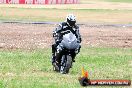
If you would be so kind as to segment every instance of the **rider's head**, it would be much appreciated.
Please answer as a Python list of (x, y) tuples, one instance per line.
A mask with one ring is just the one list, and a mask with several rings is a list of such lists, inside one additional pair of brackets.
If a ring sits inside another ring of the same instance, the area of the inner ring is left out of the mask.
[(67, 24), (72, 27), (73, 26), (74, 26), (76, 22), (76, 18), (73, 14), (69, 14), (68, 16), (67, 14), (66, 20)]

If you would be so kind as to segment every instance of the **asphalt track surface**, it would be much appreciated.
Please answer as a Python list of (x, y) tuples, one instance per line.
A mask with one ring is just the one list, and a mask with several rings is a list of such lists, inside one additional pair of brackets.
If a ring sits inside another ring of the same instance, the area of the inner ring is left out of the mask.
[[(132, 24), (92, 24), (88, 23), (90, 24), (80, 23), (77, 25), (86, 25), (90, 27), (94, 27), (92, 26), (97, 27), (105, 26), (108, 27), (106, 26), (111, 27), (132, 27)], [(13, 23), (26, 24), (59, 24), (59, 22), (39, 22), (25, 21), (0, 21), (0, 23)]]

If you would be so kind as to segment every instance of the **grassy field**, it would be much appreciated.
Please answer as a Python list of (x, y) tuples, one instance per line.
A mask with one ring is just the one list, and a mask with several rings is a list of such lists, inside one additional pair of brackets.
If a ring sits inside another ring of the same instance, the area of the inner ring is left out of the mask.
[[(87, 23), (89, 22), (94, 23), (114, 23), (118, 24), (125, 23), (125, 24), (132, 23), (132, 17), (131, 19), (132, 13), (132, 4), (130, 3), (124, 3), (125, 2), (132, 1), (132, 0), (81, 0), (82, 4), (72, 5), (74, 4), (64, 5), (27, 5), (14, 5), (0, 4), (0, 21), (45, 21), (56, 22), (65, 20), (66, 15), (70, 13), (72, 13), (76, 15), (77, 17), (77, 19), (81, 24), (82, 22)], [(115, 3), (115, 4), (110, 1), (121, 2), (123, 3)]]
[[(132, 17), (131, 19), (132, 13), (132, 4), (130, 3), (124, 3), (122, 2), (132, 1), (130, 0), (81, 0), (82, 4), (72, 5), (73, 4), (65, 5), (28, 5), (13, 5), (15, 4), (10, 5), (4, 4), (0, 4), (0, 21), (48, 21), (52, 22), (52, 21), (56, 22), (65, 20), (65, 16), (70, 13), (72, 13), (76, 15), (77, 16), (77, 20), (81, 23), (81, 22), (88, 23), (88, 22), (95, 23), (118, 23), (116, 24), (122, 23), (129, 24), (127, 23), (132, 23)], [(109, 1), (118, 1), (123, 3), (114, 3)]]
[[(51, 50), (49, 49), (42, 49), (30, 51), (22, 50), (11, 51), (3, 50), (0, 51), (0, 88), (80, 88), (79, 82), (78, 81), (78, 77), (81, 76), (81, 67), (84, 66), (85, 70), (89, 71), (89, 75), (90, 79), (131, 79), (132, 81), (132, 68), (131, 70), (132, 64), (132, 58), (131, 60), (132, 54), (132, 49), (109, 48), (108, 48), (82, 48), (81, 50), (82, 52), (77, 56), (76, 61), (73, 65), (73, 68), (71, 69), (69, 74), (65, 75), (60, 75), (60, 73), (57, 73), (52, 71), (52, 67), (50, 62), (50, 58)], [(116, 87), (119, 88), (125, 88), (123, 87)], [(113, 87), (108, 87), (111, 88), (115, 88)], [(128, 88), (130, 87), (125, 87)]]
[(54, 22), (52, 21), (56, 22), (65, 20), (65, 16), (69, 13), (73, 13), (77, 16), (77, 20), (81, 23), (81, 22), (88, 23), (86, 22), (97, 23), (132, 23), (132, 21), (130, 20), (132, 20), (131, 16), (132, 14), (132, 10), (122, 10), (114, 9), (116, 10), (108, 9), (90, 9), (86, 8), (80, 9), (62, 9), (46, 8), (13, 8), (1, 7), (0, 10), (1, 14), (0, 12), (0, 20), (3, 21), (43, 21)]

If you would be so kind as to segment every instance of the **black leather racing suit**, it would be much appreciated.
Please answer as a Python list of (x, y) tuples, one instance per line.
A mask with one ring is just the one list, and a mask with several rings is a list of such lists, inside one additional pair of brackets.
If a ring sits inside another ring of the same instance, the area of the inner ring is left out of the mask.
[[(52, 45), (52, 56), (54, 57), (55, 56), (56, 48), (59, 44), (61, 41), (64, 34), (67, 34), (70, 30), (74, 35), (75, 33), (75, 35), (77, 38), (79, 43), (81, 43), (82, 39), (81, 40), (81, 36), (79, 32), (79, 26), (75, 24), (73, 27), (71, 27), (66, 23), (68, 22), (63, 22), (61, 23), (57, 26), (53, 32), (53, 36), (55, 40), (55, 44)], [(80, 52), (80, 48), (81, 48), (80, 46), (79, 50)], [(53, 61), (54, 61), (54, 60), (53, 59)]]

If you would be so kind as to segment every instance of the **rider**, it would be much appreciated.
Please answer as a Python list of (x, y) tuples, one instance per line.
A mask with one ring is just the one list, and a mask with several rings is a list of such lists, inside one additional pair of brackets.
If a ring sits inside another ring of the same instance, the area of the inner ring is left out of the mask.
[[(66, 21), (61, 23), (57, 26), (53, 32), (53, 36), (55, 40), (55, 42), (52, 46), (52, 65), (55, 61), (55, 57), (56, 58), (55, 54), (57, 46), (58, 46), (62, 39), (63, 35), (67, 33), (69, 30), (74, 34), (75, 34), (76, 38), (77, 36), (78, 43), (81, 43), (82, 39), (81, 40), (81, 36), (79, 32), (79, 27), (80, 26), (76, 25), (76, 18), (73, 14), (69, 14), (68, 16), (67, 14)], [(81, 45), (78, 50), (78, 54), (80, 51)], [(75, 62), (74, 58), (73, 61), (74, 62)], [(75, 56), (74, 57), (75, 59)]]

